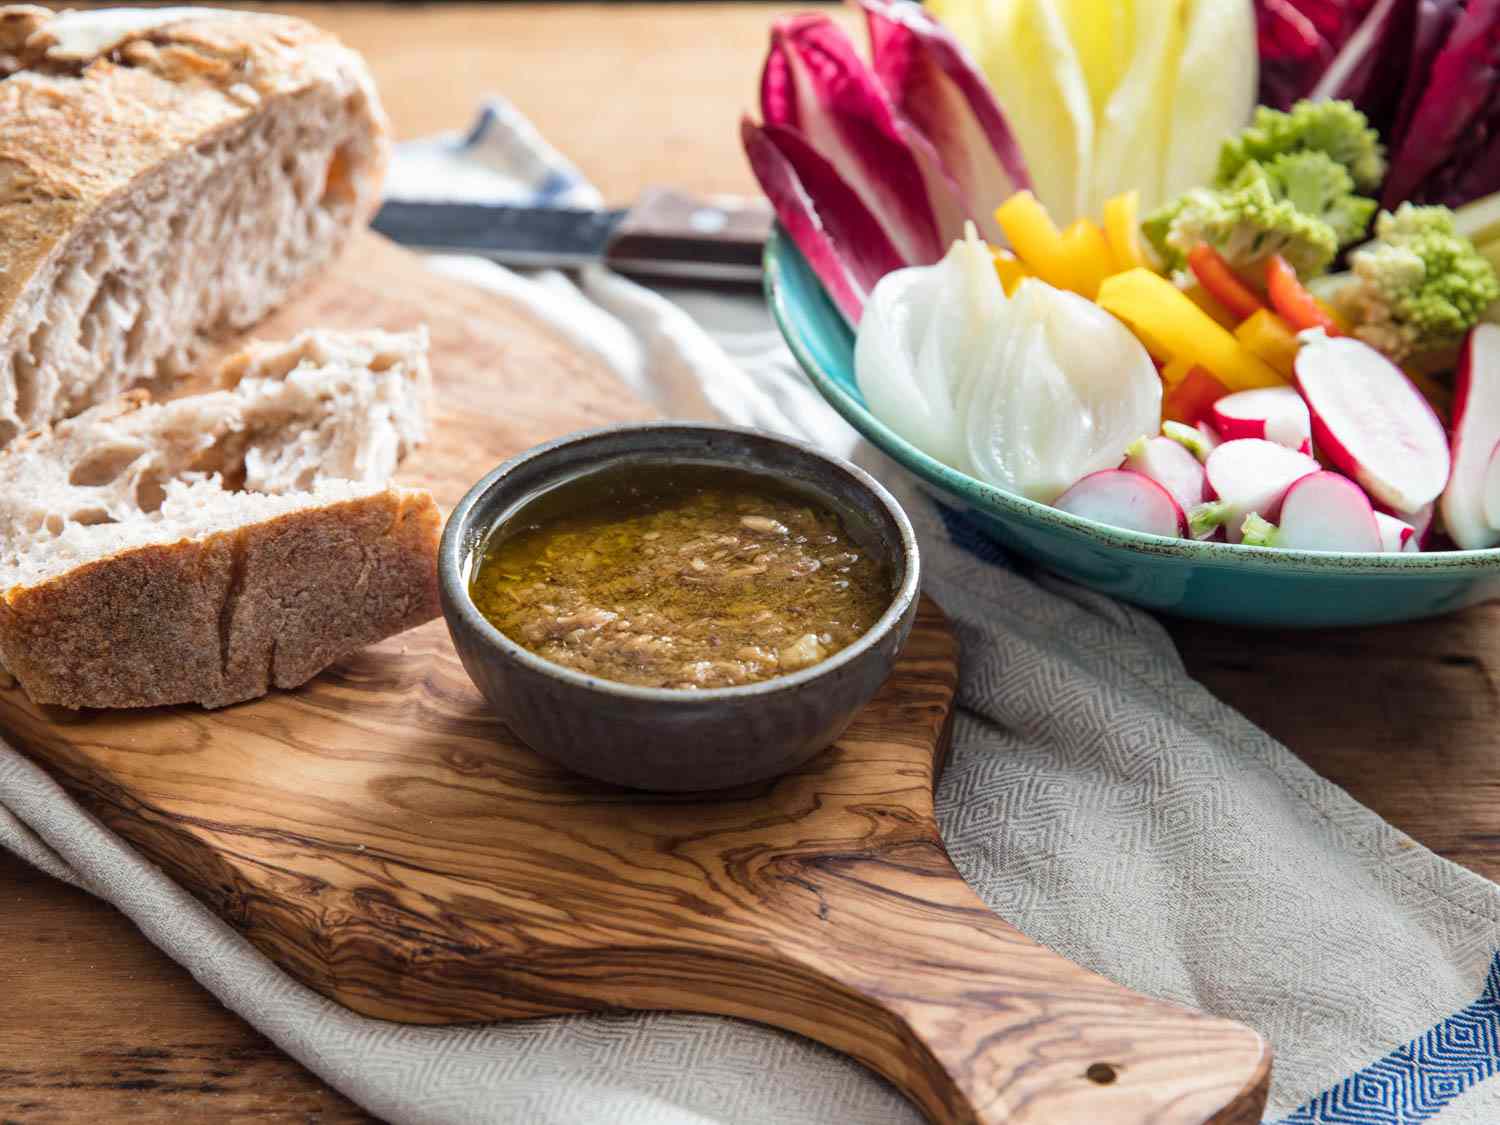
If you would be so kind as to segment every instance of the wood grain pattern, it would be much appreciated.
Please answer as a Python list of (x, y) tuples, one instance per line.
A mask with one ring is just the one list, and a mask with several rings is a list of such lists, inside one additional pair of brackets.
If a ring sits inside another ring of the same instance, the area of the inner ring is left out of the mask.
[[(1053, 955), (989, 912), (950, 866), (933, 820), (931, 790), (955, 689), (956, 653), (950, 628), (929, 603), (893, 679), (835, 748), (791, 777), (710, 799), (645, 797), (574, 778), (515, 744), (484, 708), (438, 622), (353, 656), (302, 689), (214, 713), (190, 708), (138, 712), (42, 713), (17, 690), (0, 695), (0, 729), (51, 769), (97, 813), (302, 981), (358, 1011), (393, 1020), (447, 1023), (616, 1007), (687, 1009), (740, 1016), (789, 1028), (851, 1053), (898, 1084), (937, 1122), (1255, 1121), (1264, 1098), (1270, 1055), (1256, 1034), (1238, 1025), (1141, 998)], [(369, 236), (334, 274), (259, 333), (272, 338), (306, 324), (431, 324), (437, 389), (434, 441), (408, 480), (428, 484), (448, 503), (504, 455), (570, 428), (645, 411), (533, 325), (472, 315), (481, 296), (425, 273), (406, 255)]]

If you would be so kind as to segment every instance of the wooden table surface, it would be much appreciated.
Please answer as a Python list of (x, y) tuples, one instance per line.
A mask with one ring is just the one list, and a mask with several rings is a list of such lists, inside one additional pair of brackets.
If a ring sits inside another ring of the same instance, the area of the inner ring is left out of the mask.
[[(332, 29), (369, 57), (400, 137), (462, 126), (485, 93), (504, 93), (613, 200), (626, 201), (647, 184), (668, 183), (698, 192), (754, 190), (736, 141), (736, 119), (751, 104), (768, 22), (779, 9), (771, 5), (430, 5), (406, 6), (296, 5), (295, 12)], [(365, 1116), (221, 1006), (109, 906), (0, 855), (0, 1122), (206, 1119), (349, 1121)], [(1425, 624), (1310, 635), (1260, 633), (1181, 623), (1171, 625), (1189, 669), (1223, 699), (1292, 747), (1311, 766), (1430, 848), (1491, 878), (1500, 877), (1500, 691), (1500, 606)]]

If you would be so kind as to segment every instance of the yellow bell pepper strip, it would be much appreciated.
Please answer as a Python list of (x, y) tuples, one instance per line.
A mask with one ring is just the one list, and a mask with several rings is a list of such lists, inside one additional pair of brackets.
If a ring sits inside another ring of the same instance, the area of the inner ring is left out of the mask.
[(1020, 283), (1028, 274), (1021, 262), (1010, 252), (1002, 248), (990, 247), (995, 269), (1006, 295), (1011, 296)]
[(1074, 280), (1068, 269), (1068, 258), (1062, 237), (1047, 211), (1028, 189), (1014, 194), (995, 211), (995, 218), (1009, 242), (1014, 253), (1035, 276), (1059, 288), (1073, 289)]
[(1190, 361), (1183, 359), (1172, 359), (1161, 367), (1160, 374), (1165, 389), (1168, 393), (1182, 383), (1191, 370), (1193, 365)]
[(1295, 334), (1283, 320), (1268, 309), (1260, 308), (1235, 329), (1234, 335), (1246, 349), (1290, 380), (1294, 374), (1294, 363), (1300, 344)]
[(1103, 231), (1090, 220), (1077, 220), (1062, 233), (1063, 253), (1067, 272), (1072, 278), (1074, 291), (1092, 300), (1096, 297), (1100, 283), (1108, 276), (1116, 272), (1113, 255)]
[(1132, 190), (1106, 200), (1103, 210), (1104, 231), (1115, 261), (1115, 273), (1149, 265), (1139, 236), (1139, 191)]
[(1136, 269), (1110, 277), (1101, 285), (1097, 303), (1132, 327), (1151, 351), (1151, 340), (1167, 350), (1169, 357), (1188, 360), (1203, 367), (1231, 391), (1283, 385), (1285, 381), (1276, 371), (1242, 346), (1227, 329), (1213, 320), (1168, 280), (1146, 269)]
[(1210, 293), (1201, 285), (1194, 284), (1184, 291), (1185, 295), (1189, 300), (1220, 325), (1228, 330), (1232, 331), (1238, 323), (1237, 319)]

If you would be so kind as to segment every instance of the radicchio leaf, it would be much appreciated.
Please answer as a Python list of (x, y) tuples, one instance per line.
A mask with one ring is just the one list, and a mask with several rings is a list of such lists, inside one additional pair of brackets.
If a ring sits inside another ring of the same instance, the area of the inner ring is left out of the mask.
[(1402, 83), (1391, 81), (1391, 74), (1401, 72), (1410, 49), (1416, 5), (1412, 0), (1377, 0), (1348, 34), (1343, 34), (1336, 55), (1311, 92), (1310, 97), (1347, 100), (1355, 104), (1383, 137), (1389, 138), (1402, 91)]
[(757, 126), (746, 117), (741, 122), (742, 141), (751, 167), (782, 225), (812, 267), (836, 305), (851, 324), (858, 324), (867, 294), (884, 274), (908, 265), (871, 212), (829, 161), (820, 156), (796, 130), (776, 125)]
[(993, 93), (974, 62), (949, 31), (911, 0), (858, 0), (867, 17), (874, 69), (899, 112), (922, 133), (957, 186), (966, 217), (975, 221), (987, 241), (1000, 242), (1003, 237), (993, 217), (994, 207), (1015, 192), (1032, 186), (1019, 145)]
[(1318, 32), (1315, 24), (1289, 0), (1256, 0), (1257, 34), (1261, 68), (1261, 100), (1263, 104), (1285, 111), (1311, 90), (1334, 56), (1333, 47)]
[(1401, 95), (1388, 129), (1381, 131), (1390, 152), (1394, 152), (1403, 141), (1430, 76), (1433, 62), (1447, 40), (1464, 9), (1464, 0), (1410, 0), (1411, 16), (1409, 31), (1409, 48), (1403, 60), (1401, 53), (1393, 55), (1388, 73), (1400, 76)]
[[(822, 155), (889, 236), (906, 264), (928, 264), (941, 258), (956, 231), (961, 209), (954, 187), (929, 152), (925, 161), (916, 153), (910, 129), (904, 129), (887, 94), (840, 27), (824, 14), (803, 14), (777, 20), (772, 26), (772, 45), (762, 80), (762, 116), (766, 125), (797, 132), (807, 147)], [(813, 189), (813, 198), (822, 204), (822, 197)]]
[(1382, 203), (1389, 209), (1399, 201), (1417, 197), (1425, 180), (1447, 160), (1458, 146), (1468, 146), (1471, 131), (1479, 122), (1500, 71), (1500, 0), (1470, 0), (1432, 64), (1431, 76), (1393, 155), (1382, 195)]

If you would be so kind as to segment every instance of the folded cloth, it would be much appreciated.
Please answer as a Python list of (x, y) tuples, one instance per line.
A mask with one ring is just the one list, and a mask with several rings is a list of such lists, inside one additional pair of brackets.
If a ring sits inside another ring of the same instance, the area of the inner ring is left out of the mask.
[[(894, 467), (858, 450), (908, 507), (923, 546), (928, 590), (958, 624), (964, 655), (953, 753), (939, 792), (939, 817), (949, 850), (985, 902), (1038, 940), (1134, 989), (1243, 1020), (1269, 1036), (1277, 1053), (1268, 1119), (1285, 1123), (1473, 1124), (1500, 1121), (1500, 1083), (1485, 1083), (1500, 1065), (1500, 888), (1432, 854), (1308, 770), (1294, 755), (1189, 679), (1166, 632), (1147, 614), (1015, 564), (962, 517), (914, 488)], [(846, 1059), (798, 1037), (727, 1019), (666, 1014), (571, 1017), (453, 1029), (405, 1027), (357, 1017), (293, 982), (162, 874), (92, 820), (26, 758), (0, 747), (0, 844), (112, 901), (216, 995), (335, 1087), (380, 1116), (408, 1122), (891, 1123), (918, 1119), (896, 1092)], [(602, 357), (632, 386), (673, 416), (720, 417), (806, 437), (841, 452), (855, 449), (854, 435), (806, 388), (756, 300), (649, 290), (600, 270), (522, 278), (479, 260), (438, 258), (433, 267), (512, 297)], [(393, 182), (400, 191), (442, 195), (430, 184), (461, 184), (469, 200), (598, 199), (510, 108), (496, 102), (467, 135), (424, 142), (400, 155)]]

